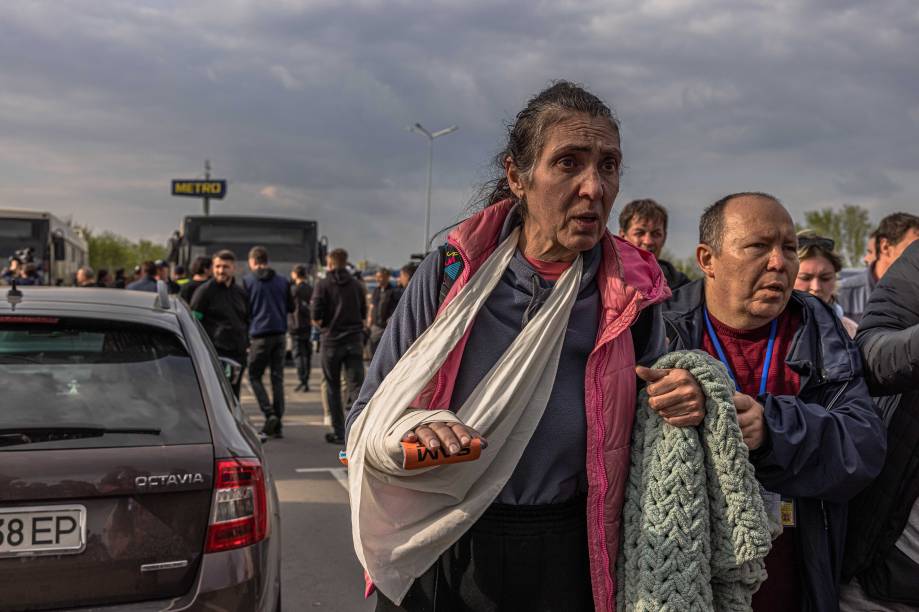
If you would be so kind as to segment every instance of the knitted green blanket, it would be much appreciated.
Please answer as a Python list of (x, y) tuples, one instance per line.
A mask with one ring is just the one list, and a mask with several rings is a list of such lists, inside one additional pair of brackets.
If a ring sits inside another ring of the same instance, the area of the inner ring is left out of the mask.
[(617, 567), (617, 606), (619, 611), (750, 611), (752, 595), (766, 578), (764, 559), (771, 547), (770, 529), (761, 493), (739, 428), (732, 398), (735, 387), (723, 365), (700, 350), (669, 353), (656, 362), (655, 368), (687, 368), (697, 380), (706, 396), (706, 417), (698, 428), (679, 428), (668, 425), (648, 406), (648, 394), (642, 390), (632, 436), (631, 462), (623, 512), (623, 535)]

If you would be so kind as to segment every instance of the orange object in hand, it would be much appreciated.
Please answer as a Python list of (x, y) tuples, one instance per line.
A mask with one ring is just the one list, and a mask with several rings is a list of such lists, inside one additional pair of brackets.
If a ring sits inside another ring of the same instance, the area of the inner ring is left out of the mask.
[(459, 451), (451, 455), (447, 455), (442, 448), (431, 450), (419, 442), (410, 442), (402, 441), (404, 461), (403, 468), (409, 470), (441, 465), (457, 463), (475, 460), (481, 456), (481, 438), (473, 438), (468, 448), (463, 448)]

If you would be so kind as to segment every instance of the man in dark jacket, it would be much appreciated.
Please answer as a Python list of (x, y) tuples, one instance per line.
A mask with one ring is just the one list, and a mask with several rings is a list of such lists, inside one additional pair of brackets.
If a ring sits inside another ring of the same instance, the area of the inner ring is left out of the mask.
[(297, 391), (309, 391), (309, 378), (311, 367), (312, 348), (311, 343), (311, 319), (310, 306), (313, 290), (312, 286), (308, 281), (308, 271), (306, 266), (298, 263), (291, 272), (291, 290), (294, 307), (290, 317), (289, 331), (292, 339), (292, 355), (296, 365), (299, 382)]
[[(277, 275), (269, 266), (268, 253), (264, 247), (256, 246), (251, 249), (248, 256), (249, 274), (244, 277), (243, 284), (248, 295), (251, 318), (249, 332), (250, 340), (249, 381), (260, 407), (266, 418), (262, 433), (274, 437), (282, 438), (282, 420), (285, 406), (284, 397), (284, 375), (283, 371), (286, 349), (287, 316), (294, 309), (288, 279)], [(272, 397), (270, 401), (262, 380), (266, 367), (270, 368)]]
[(688, 278), (668, 261), (660, 259), (667, 237), (668, 214), (665, 208), (652, 199), (639, 199), (628, 203), (623, 209), (619, 216), (620, 236), (635, 246), (651, 252), (655, 255), (669, 287), (674, 291), (689, 282)]
[(390, 284), (391, 274), (388, 268), (380, 267), (375, 276), (377, 284), (371, 295), (367, 325), (370, 329), (370, 351), (371, 357), (375, 352), (385, 331), (388, 322), (395, 310), (401, 293)]
[(239, 363), (242, 368), (231, 383), (235, 394), (239, 397), (242, 372), (246, 364), (246, 352), (248, 343), (249, 310), (247, 293), (235, 281), (235, 257), (232, 251), (224, 250), (214, 255), (213, 262), (214, 277), (202, 284), (191, 297), (190, 306), (196, 318), (200, 320), (219, 356), (231, 359)]
[(843, 588), (842, 609), (847, 610), (898, 610), (919, 608), (919, 241), (914, 241), (889, 269), (877, 286), (867, 305), (856, 340), (863, 353), (868, 382), (873, 394), (882, 397), (879, 401), (888, 432), (888, 452), (881, 475), (850, 504), (849, 530), (843, 578), (857, 577)]
[(725, 197), (707, 209), (701, 219), (697, 260), (705, 278), (682, 287), (665, 306), (664, 317), (670, 350), (701, 349), (720, 359), (734, 379), (738, 391), (734, 397), (740, 426), (768, 508), (785, 527), (765, 561), (769, 577), (753, 598), (753, 610), (812, 610), (822, 612), (838, 609), (838, 592), (848, 502), (878, 474), (885, 458), (884, 429), (863, 377), (860, 354), (831, 309), (815, 297), (793, 290), (798, 268), (796, 231), (790, 215), (773, 196), (746, 192)]
[(898, 211), (882, 219), (876, 231), (872, 233), (874, 245), (874, 261), (866, 261), (867, 265), (864, 273), (848, 277), (839, 283), (837, 294), (837, 301), (842, 307), (845, 316), (859, 322), (863, 316), (865, 308), (877, 284), (905, 250), (919, 237), (919, 216)]
[(158, 270), (156, 264), (152, 261), (143, 261), (139, 267), (140, 278), (128, 284), (126, 288), (129, 290), (156, 292), (156, 286)]
[(326, 434), (326, 441), (335, 444), (344, 444), (345, 422), (341, 394), (341, 374), (343, 366), (348, 384), (348, 406), (353, 403), (363, 383), (364, 376), (363, 353), (363, 338), (364, 322), (367, 316), (367, 304), (364, 287), (346, 269), (348, 254), (344, 249), (335, 249), (328, 255), (328, 275), (317, 284), (312, 299), (312, 316), (314, 325), (320, 328), (321, 338), (320, 355), (328, 405), (332, 422), (333, 431)]
[(211, 260), (207, 257), (203, 256), (199, 256), (191, 264), (190, 269), (192, 276), (181, 288), (178, 295), (189, 304), (196, 290), (210, 278), (211, 268)]

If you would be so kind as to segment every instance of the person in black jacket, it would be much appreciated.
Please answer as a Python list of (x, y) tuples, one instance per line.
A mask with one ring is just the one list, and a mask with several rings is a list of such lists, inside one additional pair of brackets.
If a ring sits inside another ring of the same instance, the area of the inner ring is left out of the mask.
[(661, 259), (667, 236), (668, 217), (667, 210), (653, 199), (641, 199), (631, 201), (624, 207), (619, 216), (620, 236), (635, 246), (642, 248), (654, 254), (672, 292), (689, 282), (689, 278), (677, 269), (668, 261)]
[(217, 253), (213, 259), (213, 278), (203, 283), (192, 296), (190, 306), (196, 318), (200, 320), (219, 356), (231, 359), (239, 363), (241, 367), (239, 373), (231, 383), (235, 394), (239, 397), (242, 372), (246, 365), (247, 357), (249, 317), (248, 297), (244, 289), (237, 284), (235, 278), (235, 257), (232, 251), (224, 250)]
[(297, 370), (299, 384), (295, 390), (309, 392), (309, 377), (311, 369), (312, 346), (311, 341), (311, 320), (310, 305), (313, 291), (313, 287), (308, 281), (308, 271), (306, 265), (298, 264), (291, 270), (291, 291), (294, 307), (289, 319), (289, 331), (292, 341), (292, 354)]
[(849, 534), (846, 549), (844, 579), (856, 578), (844, 587), (841, 605), (844, 610), (915, 610), (919, 605), (919, 241), (914, 241), (880, 280), (868, 303), (855, 340), (863, 352), (868, 382), (873, 394), (881, 397), (880, 402), (888, 433), (888, 452), (884, 467), (878, 479), (850, 504)]
[(663, 311), (670, 350), (702, 349), (720, 359), (739, 386), (735, 399), (739, 423), (768, 506), (782, 519), (784, 529), (766, 560), (769, 577), (753, 598), (753, 610), (803, 610), (824, 612), (838, 609), (843, 546), (846, 532), (847, 503), (879, 473), (885, 456), (885, 432), (863, 377), (860, 353), (832, 309), (816, 297), (792, 289), (798, 268), (796, 231), (790, 215), (772, 195), (751, 193), (729, 195), (708, 208), (701, 218), (697, 260), (705, 278), (679, 288)]
[(378, 284), (371, 294), (367, 326), (370, 330), (370, 356), (374, 355), (384, 333), (389, 320), (395, 311), (401, 293), (391, 283), (391, 274), (389, 269), (382, 267), (377, 270), (375, 277)]
[(316, 284), (311, 305), (313, 324), (319, 327), (321, 335), (320, 355), (326, 392), (326, 398), (332, 422), (333, 431), (326, 434), (325, 441), (335, 444), (344, 444), (345, 422), (341, 394), (341, 374), (343, 366), (348, 384), (348, 406), (354, 402), (364, 381), (363, 346), (364, 322), (367, 316), (367, 302), (363, 285), (346, 269), (348, 254), (344, 249), (335, 249), (328, 256), (328, 275)]

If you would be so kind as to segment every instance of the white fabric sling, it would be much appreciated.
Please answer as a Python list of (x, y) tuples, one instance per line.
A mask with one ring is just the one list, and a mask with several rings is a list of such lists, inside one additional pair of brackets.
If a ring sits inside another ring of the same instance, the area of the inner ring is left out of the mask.
[(347, 448), (353, 543), (358, 558), (378, 589), (399, 604), (415, 580), (473, 525), (498, 495), (510, 477), (543, 414), (553, 386), (570, 313), (580, 286), (582, 260), (579, 256), (557, 282), (551, 295), (457, 412), (464, 423), (481, 433), (489, 443), (478, 460), (409, 471), (402, 469), (401, 436), (424, 422), (460, 420), (448, 410), (433, 411), (409, 408), (461, 338), (501, 278), (517, 248), (520, 228), (504, 241), (427, 330), (406, 351), (352, 425)]

